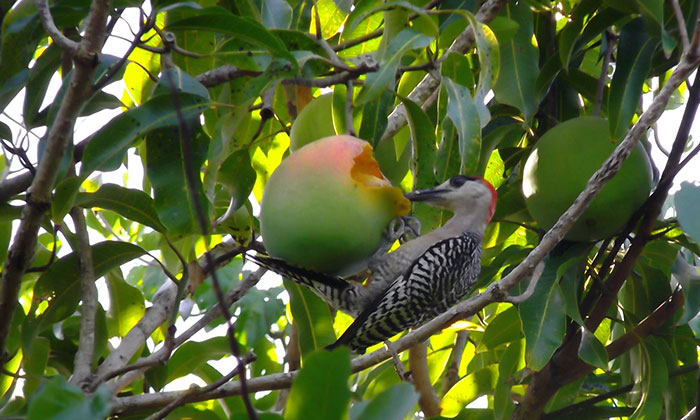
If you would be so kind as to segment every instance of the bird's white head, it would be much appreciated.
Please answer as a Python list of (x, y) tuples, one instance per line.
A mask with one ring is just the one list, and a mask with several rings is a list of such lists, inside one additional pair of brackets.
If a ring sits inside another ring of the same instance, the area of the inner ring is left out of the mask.
[(497, 193), (493, 186), (483, 178), (463, 175), (458, 175), (432, 189), (419, 190), (406, 194), (407, 199), (414, 201), (421, 201), (434, 206), (444, 208), (454, 212), (457, 217), (468, 214), (477, 216), (487, 224), (491, 219), (494, 213), (497, 199)]

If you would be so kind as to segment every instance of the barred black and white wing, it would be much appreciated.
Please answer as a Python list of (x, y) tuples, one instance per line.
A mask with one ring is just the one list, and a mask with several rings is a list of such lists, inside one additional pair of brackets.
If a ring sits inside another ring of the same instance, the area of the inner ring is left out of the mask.
[(283, 260), (258, 253), (255, 255), (246, 254), (246, 258), (250, 259), (259, 265), (296, 282), (310, 288), (323, 299), (335, 308), (351, 315), (355, 316), (362, 310), (360, 296), (364, 294), (361, 286), (349, 282), (341, 278), (291, 265)]
[(346, 344), (356, 353), (363, 353), (367, 347), (384, 341), (398, 333), (418, 325), (444, 312), (468, 294), (476, 281), (480, 269), (481, 239), (479, 235), (469, 232), (460, 236), (442, 240), (429, 248), (397, 279), (361, 313), (331, 348)]

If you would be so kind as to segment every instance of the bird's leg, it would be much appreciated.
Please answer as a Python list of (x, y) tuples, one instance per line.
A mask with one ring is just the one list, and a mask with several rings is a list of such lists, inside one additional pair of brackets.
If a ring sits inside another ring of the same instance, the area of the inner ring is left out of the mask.
[(388, 252), (397, 240), (402, 244), (420, 235), (420, 222), (415, 217), (409, 216), (401, 216), (393, 219), (382, 234), (382, 243), (377, 251), (370, 258), (368, 262), (368, 268), (372, 274), (369, 278), (379, 282), (375, 287), (378, 291), (382, 291), (385, 284), (394, 280), (396, 273), (392, 272), (397, 261), (395, 261), (398, 257), (393, 253)]
[(382, 234), (382, 241), (380, 246), (370, 259), (370, 262), (376, 259), (380, 259), (387, 254), (397, 239), (402, 244), (419, 236), (420, 234), (420, 221), (416, 218), (412, 216), (400, 216), (391, 220), (389, 224)]

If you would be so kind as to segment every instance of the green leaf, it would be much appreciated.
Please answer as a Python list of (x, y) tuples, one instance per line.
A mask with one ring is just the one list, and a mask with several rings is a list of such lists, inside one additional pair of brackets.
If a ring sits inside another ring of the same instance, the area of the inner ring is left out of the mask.
[(335, 332), (333, 326), (333, 319), (329, 309), (328, 304), (310, 290), (290, 280), (284, 279), (284, 284), (290, 296), (290, 306), (294, 323), (298, 331), (300, 352), (303, 360), (310, 354), (317, 350), (322, 349), (336, 340)]
[[(315, 6), (319, 19), (319, 24), (321, 31), (321, 36), (325, 39), (330, 38), (337, 34), (338, 30), (343, 24), (348, 13), (342, 9), (332, 0), (318, 0), (315, 2)], [(312, 13), (311, 32), (312, 35), (316, 35), (316, 14)]]
[(511, 307), (497, 315), (489, 322), (482, 338), (478, 345), (478, 349), (494, 349), (501, 344), (513, 342), (521, 339), (521, 322), (518, 316), (518, 312), (515, 307)]
[[(413, 190), (433, 188), (437, 184), (434, 169), (437, 151), (433, 124), (427, 114), (415, 102), (402, 97), (402, 102), (405, 108), (411, 136), (412, 155), (411, 160), (411, 170), (413, 177)], [(430, 231), (439, 225), (441, 211), (434, 207), (416, 203), (413, 207), (412, 215), (419, 219), (423, 230)]]
[(517, 31), (513, 37), (509, 37), (511, 29), (504, 25), (497, 27), (492, 23), (491, 27), (495, 33), (498, 40), (500, 61), (498, 79), (493, 88), (497, 101), (517, 108), (522, 112), (526, 123), (529, 123), (537, 110), (537, 99), (535, 90), (538, 71), (538, 49), (532, 45), (532, 13), (523, 1), (515, 5), (510, 3), (505, 6), (502, 12), (503, 16), (514, 21), (518, 26)]
[(143, 294), (141, 290), (128, 284), (122, 276), (120, 270), (115, 270), (105, 275), (107, 287), (109, 291), (110, 303), (107, 320), (109, 332), (109, 337), (124, 337), (132, 329), (145, 313), (145, 302)]
[(663, 356), (656, 347), (653, 338), (645, 343), (640, 345), (641, 365), (639, 376), (635, 382), (638, 387), (641, 397), (636, 409), (633, 414), (629, 417), (630, 420), (653, 419), (658, 418), (662, 411), (664, 403), (664, 392), (668, 383), (668, 368)]
[(460, 172), (470, 174), (475, 172), (479, 162), (480, 151), (481, 147), (481, 126), (479, 114), (475, 103), (470, 93), (468, 88), (460, 85), (448, 78), (443, 78), (443, 83), (446, 88), (448, 95), (448, 100), (447, 113), (457, 130), (459, 142), (459, 148), (461, 160)]
[(388, 91), (379, 92), (378, 98), (366, 104), (362, 107), (362, 119), (358, 135), (359, 137), (368, 141), (375, 147), (376, 147), (385, 130), (387, 123), (387, 116), (392, 110), (394, 103), (394, 96)]
[(459, 173), (461, 161), (459, 146), (459, 141), (455, 127), (449, 118), (442, 121), (442, 136), (437, 153), (435, 167), (436, 178), (438, 183), (442, 183), (455, 174)]
[(271, 325), (275, 324), (284, 313), (284, 303), (277, 297), (281, 291), (281, 288), (272, 288), (267, 290), (259, 290), (255, 289), (249, 290), (246, 294), (239, 302), (241, 313), (237, 321), (238, 328), (236, 332), (241, 343), (248, 347), (255, 347), (266, 341), (265, 336), (270, 331)]
[[(13, 137), (12, 132), (9, 126), (3, 122), (0, 122), (0, 139), (2, 139), (12, 141)], [(3, 161), (4, 161), (2, 169), (2, 175), (4, 178), (5, 174), (4, 174), (6, 167), (6, 161), (3, 155)]]
[(350, 390), (347, 385), (350, 373), (350, 355), (347, 348), (341, 347), (331, 351), (319, 351), (312, 354), (308, 357), (298, 375), (290, 391), (287, 405), (284, 415), (285, 420), (341, 420), (345, 414), (350, 400)]
[(504, 420), (510, 417), (516, 407), (510, 392), (513, 385), (511, 378), (515, 375), (519, 368), (524, 362), (524, 346), (522, 340), (517, 340), (508, 345), (500, 359), (498, 369), (498, 382), (494, 394), (494, 416), (495, 420)]
[[(0, 109), (4, 109), (25, 83), (30, 73), (25, 69), (32, 58), (38, 43), (44, 34), (34, 2), (30, 0), (23, 0), (18, 2), (4, 15), (0, 32), (2, 36), (0, 43), (0, 88), (2, 92), (0, 103)], [(21, 80), (12, 80), (16, 76), (21, 76)]]
[[(585, 325), (579, 311), (579, 290), (583, 281), (583, 275), (586, 265), (587, 260), (585, 255), (578, 257), (573, 257), (559, 266), (557, 270), (557, 281), (559, 281), (567, 315), (579, 325)], [(587, 245), (581, 246), (582, 252), (585, 252), (590, 248)]]
[[(177, 127), (167, 127), (151, 131), (146, 138), (146, 167), (148, 177), (152, 184), (154, 191), (154, 204), (159, 218), (170, 234), (182, 234), (200, 232), (200, 226), (198, 216), (198, 211), (202, 212), (205, 220), (209, 220), (209, 202), (205, 196), (199, 172), (206, 158), (209, 142), (209, 137), (199, 128), (186, 141), (190, 141), (190, 156), (185, 156), (181, 147), (182, 143), (180, 138), (182, 134)], [(191, 192), (188, 186), (185, 168), (185, 159), (190, 159), (195, 184)], [(200, 209), (197, 208), (192, 191), (198, 198)], [(188, 120), (194, 125), (194, 120)]]
[(166, 229), (160, 221), (156, 212), (153, 200), (149, 195), (139, 190), (126, 188), (115, 184), (103, 184), (95, 193), (79, 193), (74, 205), (86, 208), (93, 208), (97, 207), (113, 211), (126, 218), (150, 227), (157, 231), (162, 232)]
[(71, 176), (60, 181), (57, 186), (51, 206), (52, 220), (58, 224), (63, 224), (63, 219), (74, 205), (82, 180), (77, 177)]
[(603, 370), (608, 370), (608, 354), (604, 345), (598, 340), (594, 334), (584, 327), (581, 327), (582, 332), (582, 336), (578, 351), (578, 355), (584, 362)]
[[(34, 299), (30, 313), (33, 313), (41, 300), (50, 297), (49, 307), (39, 316), (43, 326), (48, 326), (68, 317), (76, 310), (81, 297), (81, 288), (77, 254), (73, 252), (56, 261), (40, 276), (35, 285), (33, 295)], [(106, 241), (92, 245), (94, 268), (96, 280), (110, 270), (143, 255), (145, 251), (137, 246), (126, 242)]]
[(286, 0), (263, 0), (261, 5), (262, 11), (261, 11), (263, 23), (266, 28), (288, 29), (290, 25), (292, 16), (292, 8)]
[(110, 414), (110, 401), (112, 397), (112, 393), (105, 385), (101, 385), (96, 392), (87, 397), (78, 387), (67, 382), (63, 376), (55, 376), (50, 380), (34, 395), (29, 404), (27, 420), (72, 420), (76, 419), (87, 420), (102, 420)]
[(574, 50), (574, 47), (587, 19), (599, 6), (599, 2), (595, 0), (587, 0), (579, 2), (572, 13), (572, 17), (560, 32), (558, 41), (559, 51), (559, 57), (562, 68), (567, 69), (569, 65), (569, 61)]
[(679, 190), (674, 196), (674, 202), (677, 215), (680, 224), (684, 232), (693, 239), (696, 243), (700, 243), (700, 219), (697, 214), (697, 209), (700, 208), (700, 186), (687, 182), (682, 182)]
[(51, 347), (48, 339), (44, 337), (36, 337), (31, 343), (29, 348), (23, 348), (24, 359), (22, 364), (22, 368), (27, 376), (27, 378), (24, 383), (23, 393), (27, 399), (34, 394), (44, 379), (45, 371), (49, 358)]
[(27, 89), (23, 106), (23, 116), (27, 128), (31, 128), (36, 127), (35, 122), (41, 106), (47, 92), (50, 80), (57, 70), (61, 63), (62, 49), (56, 44), (51, 44), (36, 60), (30, 71), (27, 83)]
[(217, 175), (217, 181), (226, 187), (232, 198), (231, 209), (236, 210), (247, 201), (253, 189), (257, 175), (253, 168), (248, 149), (242, 149), (232, 154), (223, 162)]
[(394, 82), (396, 71), (404, 54), (410, 50), (415, 49), (425, 48), (432, 42), (432, 38), (409, 28), (400, 32), (390, 43), (385, 54), (381, 59), (382, 64), (377, 72), (368, 74), (363, 88), (356, 98), (356, 105), (363, 105), (374, 100), (386, 89), (392, 87)]
[(697, 267), (690, 265), (679, 253), (672, 268), (673, 279), (674, 277), (682, 287), (684, 299), (684, 311), (682, 316), (677, 325), (686, 324), (700, 312), (700, 276)]
[(401, 420), (407, 415), (414, 406), (418, 400), (418, 395), (411, 384), (404, 382), (394, 385), (378, 394), (375, 398), (366, 405), (356, 420)]
[(434, 187), (436, 182), (434, 170), (434, 164), (437, 150), (433, 125), (427, 114), (423, 111), (419, 105), (409, 99), (401, 98), (402, 102), (406, 110), (407, 118), (411, 136), (412, 152), (411, 167), (414, 180), (413, 189), (425, 189)]
[[(361, 38), (371, 33), (383, 24), (384, 17), (378, 13), (372, 15), (356, 26), (352, 24), (356, 19), (375, 6), (374, 2), (367, 1), (365, 2), (356, 2), (354, 10), (349, 15), (343, 30), (340, 36), (340, 42), (344, 42)], [(377, 51), (380, 44), (380, 38), (372, 37), (365, 42), (338, 52), (340, 57), (352, 57)]]
[(199, 11), (193, 16), (173, 22), (169, 22), (164, 30), (183, 30), (208, 31), (231, 35), (237, 38), (258, 46), (267, 50), (276, 56), (286, 59), (296, 67), (296, 61), (294, 57), (287, 49), (283, 42), (275, 35), (269, 31), (261, 24), (249, 18), (235, 15), (223, 8), (215, 7)]
[(630, 122), (635, 114), (644, 83), (651, 68), (653, 53), (659, 42), (657, 38), (649, 38), (643, 23), (641, 19), (636, 19), (624, 26), (620, 36), (615, 72), (612, 79), (608, 99), (608, 111), (609, 125), (611, 138), (617, 140), (622, 139), (627, 131)]
[(470, 373), (459, 381), (446, 393), (441, 402), (441, 416), (448, 418), (455, 418), (465, 406), (473, 401), (478, 397), (494, 390), (496, 386), (498, 378), (498, 365), (494, 364)]
[(231, 350), (229, 346), (229, 342), (227, 336), (220, 336), (199, 342), (189, 341), (185, 343), (174, 352), (168, 363), (168, 372), (166, 382), (167, 383), (191, 373), (210, 360), (217, 360), (225, 356), (230, 355)]
[(566, 327), (566, 315), (564, 301), (561, 290), (557, 281), (557, 270), (562, 261), (557, 258), (550, 258), (546, 263), (544, 270), (532, 296), (518, 306), (520, 316), (526, 340), (526, 359), (528, 368), (539, 371), (547, 363), (554, 352), (562, 343)]
[[(170, 126), (178, 126), (177, 111), (173, 104), (173, 99), (170, 93), (154, 97), (140, 106), (127, 111), (114, 118), (91, 138), (84, 150), (81, 164), (80, 177), (85, 180), (94, 170), (112, 170), (120, 165), (128, 149), (137, 138), (155, 129)], [(208, 107), (207, 100), (201, 96), (188, 93), (179, 93), (181, 115), (185, 120), (197, 116)]]

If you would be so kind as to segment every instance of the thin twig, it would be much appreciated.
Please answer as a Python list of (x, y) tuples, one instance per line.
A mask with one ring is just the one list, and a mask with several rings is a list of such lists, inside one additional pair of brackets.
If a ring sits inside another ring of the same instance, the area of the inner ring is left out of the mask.
[(515, 296), (509, 296), (504, 297), (503, 301), (508, 302), (512, 304), (518, 304), (523, 302), (530, 298), (534, 292), (540, 279), (544, 269), (545, 265), (543, 261), (540, 261), (532, 273), (530, 281), (526, 289), (522, 294)]
[(670, 0), (672, 7), (677, 23), (681, 41), (682, 49), (683, 52), (687, 52), (690, 48), (690, 43), (685, 20), (678, 0)]
[(595, 100), (592, 115), (599, 115), (603, 99), (603, 95), (606, 84), (607, 84), (608, 72), (616, 39), (616, 37), (611, 33), (609, 29), (606, 29), (603, 35), (607, 41), (606, 49), (605, 49), (603, 62), (601, 68), (601, 72), (598, 81)]
[(353, 88), (354, 84), (352, 78), (346, 82), (345, 114), (346, 134), (353, 136), (357, 136), (354, 129), (353, 118)]
[(461, 364), (462, 358), (467, 342), (469, 336), (469, 332), (465, 330), (462, 330), (457, 332), (454, 346), (450, 356), (442, 383), (442, 395), (446, 394), (459, 380), (459, 368)]
[(398, 355), (397, 351), (389, 340), (385, 340), (384, 343), (385, 347), (390, 354), (391, 355), (394, 367), (397, 374), (402, 381), (407, 381), (412, 382), (411, 377), (411, 372), (409, 371), (407, 372), (403, 364)]

